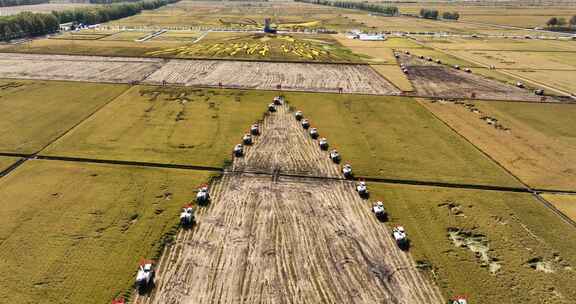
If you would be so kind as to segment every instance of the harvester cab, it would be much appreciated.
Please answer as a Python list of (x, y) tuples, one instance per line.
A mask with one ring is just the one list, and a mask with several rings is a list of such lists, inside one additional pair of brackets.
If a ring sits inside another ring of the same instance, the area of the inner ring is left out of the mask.
[(244, 135), (242, 139), (243, 144), (247, 145), (251, 145), (253, 142), (252, 135), (247, 133), (247, 134)]
[(303, 112), (302, 111), (299, 111), (295, 112), (295, 119), (299, 121), (302, 120), (303, 116)]
[(196, 202), (199, 204), (203, 204), (207, 203), (210, 199), (210, 197), (208, 187), (207, 185), (204, 185), (199, 188), (197, 193), (196, 196)]
[(540, 96), (544, 95), (544, 90), (542, 89), (536, 89), (534, 92), (534, 94)]
[(185, 227), (189, 227), (192, 226), (195, 220), (194, 211), (193, 207), (191, 205), (188, 205), (184, 206), (180, 215), (180, 222), (181, 226)]
[(441, 64), (443, 62), (439, 59), (437, 59), (436, 62), (437, 64)]
[(516, 85), (518, 88), (524, 88), (525, 86), (523, 82), (517, 82)]
[(356, 189), (357, 191), (361, 198), (367, 198), (369, 195), (369, 191), (368, 191), (366, 183), (363, 181), (361, 181), (357, 184)]
[(387, 220), (387, 212), (384, 207), (383, 203), (380, 200), (373, 205), (372, 210), (378, 220), (383, 221)]
[(345, 164), (342, 169), (342, 172), (345, 178), (350, 179), (354, 176), (353, 175), (352, 168), (350, 164)]
[(430, 62), (431, 62), (434, 60), (430, 57), (426, 57), (426, 60)]
[(335, 149), (334, 149), (330, 152), (329, 156), (332, 161), (337, 164), (340, 162), (341, 158), (337, 150)]
[(135, 283), (139, 293), (144, 293), (148, 290), (153, 286), (154, 282), (155, 271), (153, 262), (149, 260), (142, 260), (139, 265)]
[(325, 138), (320, 138), (319, 142), (319, 146), (321, 150), (328, 150), (329, 145), (327, 139)]
[(260, 134), (260, 129), (258, 124), (253, 124), (250, 129), (250, 131), (251, 135), (252, 135), (256, 136)]
[(400, 249), (404, 250), (408, 249), (409, 245), (409, 241), (405, 230), (403, 226), (395, 226), (393, 229), (392, 233), (395, 240)]
[(458, 70), (460, 70), (460, 66), (458, 65), (454, 65), (453, 67)]
[(317, 139), (319, 135), (319, 133), (317, 129), (318, 128), (311, 128), (309, 132), (310, 136), (314, 139)]
[(238, 144), (234, 147), (233, 152), (234, 156), (238, 157), (242, 157), (244, 154), (243, 150), (243, 146), (242, 144)]
[(469, 68), (465, 68), (464, 71), (468, 73), (471, 73), (471, 69)]
[(282, 96), (278, 96), (274, 97), (273, 101), (274, 105), (282, 105), (284, 102), (284, 97)]
[(308, 120), (306, 119), (302, 119), (301, 124), (304, 129), (308, 129), (310, 126), (310, 124)]
[(276, 112), (276, 107), (274, 103), (270, 103), (268, 106), (268, 111), (271, 112)]

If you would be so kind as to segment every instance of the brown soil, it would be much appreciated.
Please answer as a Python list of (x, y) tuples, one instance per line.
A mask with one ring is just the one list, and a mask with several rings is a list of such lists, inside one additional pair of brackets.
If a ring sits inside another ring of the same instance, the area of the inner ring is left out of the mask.
[[(161, 261), (155, 289), (150, 296), (136, 296), (135, 303), (423, 303), (443, 303), (439, 291), (416, 268), (409, 254), (398, 249), (386, 224), (380, 223), (371, 213), (369, 204), (358, 197), (354, 190), (354, 183), (344, 180), (290, 177), (274, 175), (257, 175), (237, 172), (226, 174), (211, 186), (213, 197), (211, 204), (199, 212), (197, 226), (191, 230), (181, 231), (176, 241), (165, 253)], [(303, 132), (286, 107), (281, 107), (277, 113), (270, 114), (265, 120), (262, 134), (253, 148), (247, 150), (245, 158), (234, 162), (234, 169), (253, 169), (264, 172), (274, 168), (282, 173), (297, 172), (326, 176), (339, 176), (337, 167)]]

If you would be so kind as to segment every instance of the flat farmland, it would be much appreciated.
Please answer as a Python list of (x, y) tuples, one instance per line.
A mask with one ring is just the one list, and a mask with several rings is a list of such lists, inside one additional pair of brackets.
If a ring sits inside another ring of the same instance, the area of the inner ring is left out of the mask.
[(518, 186), (513, 179), (475, 148), (445, 126), (414, 100), (394, 97), (327, 95), (291, 93), (286, 95), (291, 106), (304, 112), (305, 116), (311, 120), (311, 125), (318, 128), (321, 136), (325, 136), (334, 147), (339, 150), (344, 160), (352, 165), (357, 175), (362, 176), (394, 179), (509, 186)]
[(238, 143), (251, 124), (262, 118), (267, 106), (275, 95), (271, 92), (243, 91), (135, 86), (43, 151), (42, 155), (59, 155), (75, 157), (196, 165), (221, 167), (230, 157), (233, 146)]
[(551, 203), (559, 210), (576, 222), (576, 195), (568, 194), (543, 194), (542, 196)]
[(576, 52), (525, 52), (515, 51), (511, 52), (503, 51), (457, 51), (451, 52), (462, 58), (467, 58), (473, 61), (480, 62), (487, 65), (493, 65), (497, 68), (520, 69), (528, 69), (532, 68), (537, 69), (562, 70), (567, 70), (576, 71)]
[(0, 80), (0, 105), (3, 110), (0, 114), (0, 152), (7, 152), (31, 154), (37, 152), (105, 104), (126, 90), (128, 86), (120, 85), (96, 84), (19, 80)]
[(5, 78), (63, 80), (100, 82), (119, 83), (125, 83), (133, 81), (139, 81), (158, 69), (162, 65), (160, 60), (140, 58), (122, 58), (87, 56), (74, 56), (19, 54), (0, 53), (0, 77)]
[[(576, 112), (576, 106), (568, 104), (539, 104), (496, 102), (485, 101), (477, 102), (471, 102), (471, 107), (450, 103), (422, 101), (422, 104), (432, 111), (453, 128), (517, 176), (525, 183), (535, 188), (571, 190), (575, 190), (574, 181), (576, 177), (576, 130), (573, 123)], [(496, 128), (494, 124), (488, 124), (485, 117), (495, 119), (501, 127)]]
[(576, 68), (573, 70), (539, 70), (533, 69), (511, 70), (508, 71), (523, 78), (548, 85), (552, 87), (557, 88), (563, 90), (567, 92), (576, 93), (576, 83), (574, 80), (574, 76), (576, 73)]
[(203, 60), (170, 60), (167, 64), (147, 78), (145, 82), (156, 84), (166, 81), (171, 84), (176, 84), (190, 86), (217, 86), (221, 83), (225, 87), (261, 89), (276, 89), (279, 84), (286, 90), (324, 92), (338, 92), (338, 88), (342, 88), (344, 93), (375, 94), (398, 94), (398, 90), (367, 65), (337, 64), (286, 63), (264, 62)]
[(163, 236), (172, 232), (177, 222), (181, 206), (192, 199), (194, 186), (207, 180), (208, 174), (202, 172), (86, 164), (50, 161), (31, 160), (0, 180), (0, 196), (3, 202), (0, 206), (0, 265), (4, 273), (0, 280), (0, 299), (6, 303), (107, 303), (115, 296), (131, 289), (135, 272), (140, 258), (153, 258), (160, 254)]
[[(429, 38), (428, 44), (433, 47), (448, 50), (475, 51), (510, 51), (533, 52), (567, 51), (576, 51), (576, 42), (572, 41), (554, 40), (521, 39), (501, 38), (491, 38), (487, 39), (475, 38), (467, 38), (451, 37), (448, 39)], [(523, 37), (527, 33), (524, 31)]]
[(15, 157), (9, 157), (1, 156), (0, 159), (0, 172), (4, 171), (19, 160), (19, 158)]
[(94, 4), (84, 3), (43, 3), (45, 4), (26, 5), (14, 6), (2, 7), (0, 12), (0, 16), (5, 16), (14, 15), (23, 12), (48, 13), (53, 11), (72, 10), (76, 8), (80, 8), (90, 6), (98, 6)]
[(431, 276), (446, 296), (466, 294), (469, 302), (481, 304), (502, 303), (526, 303), (535, 304), (544, 303), (565, 304), (572, 303), (576, 294), (572, 287), (576, 282), (573, 268), (576, 262), (576, 239), (574, 227), (562, 221), (558, 216), (529, 194), (522, 194), (506, 192), (452, 189), (412, 186), (388, 185), (371, 183), (371, 198), (382, 200), (390, 214), (390, 225), (402, 224), (405, 228), (411, 241), (410, 251), (417, 264)]
[[(395, 64), (396, 60), (393, 54), (393, 49), (396, 47), (412, 47), (413, 42), (407, 43), (403, 43), (405, 41), (410, 42), (404, 39), (399, 39), (402, 43), (398, 43), (395, 39), (389, 39), (385, 41), (363, 41), (356, 39), (351, 39), (343, 35), (338, 35), (337, 38), (341, 44), (355, 53), (369, 57), (364, 59), (367, 62), (383, 64)], [(420, 45), (413, 44), (417, 47)]]
[(410, 81), (398, 65), (378, 64), (380, 65), (371, 65), (372, 68), (402, 91), (405, 92), (410, 92), (414, 90)]

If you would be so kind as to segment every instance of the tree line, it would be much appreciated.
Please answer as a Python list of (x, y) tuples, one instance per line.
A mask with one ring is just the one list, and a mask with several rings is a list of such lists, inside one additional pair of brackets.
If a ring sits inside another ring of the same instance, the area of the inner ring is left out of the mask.
[[(432, 9), (422, 8), (420, 11), (420, 15), (422, 18), (429, 19), (437, 20), (439, 17), (439, 11), (436, 9)], [(453, 20), (457, 20), (460, 18), (460, 14), (457, 12), (443, 12), (442, 17), (444, 19)]]
[(301, 2), (322, 5), (330, 6), (349, 9), (355, 9), (367, 11), (381, 14), (391, 16), (395, 16), (399, 15), (399, 11), (397, 7), (393, 6), (383, 6), (378, 4), (363, 2), (341, 1), (314, 0), (294, 0), (297, 2)]
[(18, 14), (10, 16), (0, 17), (0, 40), (4, 41), (14, 39), (43, 35), (58, 32), (60, 23), (66, 23), (70, 22), (79, 23), (86, 25), (92, 25), (131, 16), (139, 13), (143, 10), (148, 10), (155, 9), (168, 4), (176, 2), (180, 0), (147, 0), (145, 1), (132, 3), (114, 4), (106, 6), (78, 8), (73, 10), (55, 11), (48, 13), (42, 13), (22, 12)]
[(572, 29), (572, 30), (576, 29), (576, 15), (573, 15), (567, 22), (565, 18), (561, 17), (552, 17), (548, 20), (546, 24), (549, 29), (556, 30), (568, 30)]
[(36, 4), (49, 3), (49, 0), (0, 0), (0, 7), (18, 6), (25, 5), (31, 5)]

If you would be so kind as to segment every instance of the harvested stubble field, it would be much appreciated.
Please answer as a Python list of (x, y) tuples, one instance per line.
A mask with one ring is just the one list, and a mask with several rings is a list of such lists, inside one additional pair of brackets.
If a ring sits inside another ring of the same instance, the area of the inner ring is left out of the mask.
[(204, 172), (72, 163), (52, 161), (28, 160), (25, 164), (0, 180), (0, 218), (0, 264), (3, 274), (0, 278), (0, 301), (4, 303), (35, 303), (58, 304), (87, 303), (94, 304), (109, 303), (113, 297), (131, 288), (139, 258), (150, 258), (160, 254), (164, 235), (175, 231), (180, 207), (192, 199), (194, 186), (206, 181), (208, 174)]
[(288, 93), (286, 95), (291, 105), (304, 112), (305, 117), (310, 119), (312, 126), (319, 128), (321, 136), (325, 136), (353, 167), (357, 175), (393, 179), (509, 186), (518, 186), (517, 182), (475, 148), (449, 129), (414, 100), (405, 98), (368, 96), (352, 96), (332, 94), (318, 94)]
[(572, 194), (541, 194), (545, 199), (551, 203), (559, 210), (573, 220), (576, 221), (576, 195)]
[(557, 304), (573, 303), (576, 293), (573, 287), (576, 283), (576, 239), (573, 226), (569, 225), (529, 194), (523, 194), (507, 192), (453, 189), (413, 186), (374, 184), (369, 184), (374, 199), (382, 199), (390, 215), (391, 224), (403, 224), (412, 242), (411, 253), (421, 269), (428, 271), (445, 295), (464, 294), (469, 296), (469, 303), (486, 304), (500, 303)]
[[(564, 104), (545, 104), (523, 103), (497, 102), (492, 101), (468, 102), (471, 106), (444, 102), (437, 102), (421, 101), (422, 104), (433, 112), (476, 146), (484, 151), (531, 187), (568, 190), (576, 190), (574, 183), (576, 176), (576, 131), (573, 121), (576, 114), (576, 105)], [(495, 127), (496, 123), (488, 124), (487, 118), (496, 119), (497, 124), (503, 127)]]
[(158, 84), (165, 80), (169, 83), (190, 86), (217, 86), (221, 83), (225, 87), (261, 89), (276, 89), (277, 85), (281, 85), (282, 89), (300, 91), (329, 92), (338, 92), (338, 88), (342, 88), (344, 93), (375, 94), (387, 95), (400, 93), (397, 89), (367, 65), (337, 64), (280, 63), (269, 62), (198, 60), (171, 60), (148, 78), (144, 82)]
[(83, 83), (72, 83), (53, 81), (7, 80), (0, 80), (0, 106), (2, 110), (0, 114), (0, 152), (6, 152), (32, 154), (37, 152), (105, 104), (119, 95), (128, 88), (124, 85), (118, 85)]
[[(430, 97), (453, 98), (469, 98), (524, 101), (541, 101), (542, 97), (536, 95), (532, 92), (526, 89), (518, 88), (512, 85), (493, 80), (480, 75), (470, 73), (447, 66), (433, 63), (429, 63), (424, 60), (416, 59), (414, 55), (411, 56), (401, 55), (401, 62), (405, 63), (408, 70), (408, 77), (411, 81), (417, 95)], [(555, 99), (547, 98), (549, 102)]]
[[(400, 250), (391, 237), (389, 227), (372, 217), (368, 204), (358, 197), (351, 182), (345, 181), (279, 177), (275, 178), (238, 173), (228, 174), (212, 185), (213, 201), (199, 213), (197, 226), (190, 231), (183, 231), (162, 258), (155, 291), (149, 296), (138, 297), (134, 303), (277, 303), (443, 303), (438, 291), (417, 269), (409, 254)], [(323, 158), (315, 160), (319, 149), (316, 143), (309, 138), (301, 138), (305, 131), (300, 128), (297, 121), (283, 108), (267, 117), (261, 137), (256, 145), (248, 151), (242, 166), (251, 167), (262, 160), (284, 172), (294, 172), (304, 169), (330, 177), (338, 166), (330, 162), (326, 151)], [(276, 156), (278, 151), (285, 153), (284, 157), (296, 160), (311, 157), (305, 163), (286, 161)]]
[(250, 125), (261, 118), (266, 106), (274, 96), (272, 92), (259, 92), (251, 91), (134, 86), (83, 123), (44, 150), (42, 155), (57, 155), (75, 157), (180, 164), (186, 164), (221, 167), (230, 156), (233, 145), (238, 142)]
[(0, 77), (5, 78), (33, 79), (82, 81), (118, 83), (125, 83), (142, 80), (150, 74), (160, 68), (162, 61), (158, 59), (134, 58), (110, 57), (84, 56), (54, 55), (16, 54), (4, 53), (0, 53)]

